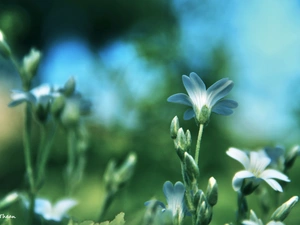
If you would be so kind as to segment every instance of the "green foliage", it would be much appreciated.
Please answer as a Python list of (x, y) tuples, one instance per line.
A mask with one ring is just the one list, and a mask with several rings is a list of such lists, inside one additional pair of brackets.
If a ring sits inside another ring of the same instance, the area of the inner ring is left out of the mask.
[(70, 221), (68, 225), (123, 225), (125, 224), (124, 215), (126, 215), (122, 212), (117, 215), (116, 215), (115, 219), (109, 222), (110, 221), (106, 221), (104, 222), (98, 223), (91, 221), (84, 221), (79, 223), (75, 223), (71, 221)]

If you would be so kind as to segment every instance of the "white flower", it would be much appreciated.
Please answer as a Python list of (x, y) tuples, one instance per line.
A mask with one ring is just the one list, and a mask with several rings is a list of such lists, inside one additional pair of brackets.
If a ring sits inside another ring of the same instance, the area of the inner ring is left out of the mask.
[(270, 158), (258, 152), (250, 151), (249, 156), (244, 152), (235, 148), (228, 148), (227, 155), (240, 162), (244, 166), (245, 170), (240, 171), (235, 174), (232, 181), (233, 188), (235, 191), (239, 191), (243, 184), (244, 179), (248, 178), (252, 178), (255, 185), (260, 184), (263, 180), (269, 184), (274, 190), (281, 192), (283, 191), (281, 186), (275, 179), (277, 179), (288, 182), (290, 181), (288, 177), (282, 173), (276, 170), (272, 169), (265, 169), (270, 164), (271, 160)]
[(35, 210), (34, 208), (35, 213), (40, 215), (43, 216), (44, 219), (48, 220), (61, 221), (62, 219), (71, 208), (78, 204), (77, 201), (76, 201), (72, 199), (63, 199), (59, 201), (54, 205), (51, 204), (48, 200), (39, 198), (40, 199), (36, 199), (35, 204)]
[(60, 94), (58, 93), (59, 88), (58, 87), (54, 87), (48, 84), (43, 84), (39, 86), (34, 88), (27, 92), (18, 90), (13, 90), (11, 96), (12, 100), (10, 104), (9, 102), (9, 107), (13, 107), (18, 105), (24, 102), (28, 102), (36, 106), (40, 105), (45, 109), (53, 97), (55, 97)]
[(229, 93), (233, 86), (233, 82), (227, 78), (223, 78), (215, 83), (206, 90), (206, 86), (200, 77), (196, 73), (192, 72), (189, 76), (183, 75), (182, 78), (183, 83), (188, 95), (182, 93), (178, 93), (171, 96), (167, 99), (170, 102), (182, 104), (193, 107), (186, 111), (184, 115), (184, 119), (188, 120), (195, 117), (199, 123), (206, 123), (209, 119), (211, 112), (223, 115), (229, 115), (233, 113), (232, 109), (237, 107), (237, 102), (230, 100), (223, 100), (222, 98), (226, 96)]

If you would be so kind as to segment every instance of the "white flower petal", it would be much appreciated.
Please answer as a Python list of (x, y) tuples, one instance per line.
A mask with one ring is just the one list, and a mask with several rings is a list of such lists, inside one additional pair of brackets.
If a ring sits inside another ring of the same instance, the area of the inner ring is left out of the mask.
[(208, 102), (211, 107), (215, 105), (219, 100), (227, 95), (233, 87), (233, 82), (227, 78), (223, 78), (215, 83), (207, 89), (208, 101)]
[(40, 199), (40, 198), (35, 200), (35, 210), (34, 208), (35, 213), (42, 215), (45, 219), (50, 219), (52, 212), (52, 208), (51, 204), (48, 200), (44, 199)]
[[(270, 164), (271, 160), (270, 158), (266, 156), (264, 157), (261, 153), (252, 151), (250, 153), (250, 170), (257, 171), (257, 173), (261, 173), (261, 172), (265, 170), (266, 167)], [(255, 174), (257, 175), (259, 174)]]
[(73, 207), (78, 204), (78, 202), (72, 199), (64, 199), (59, 201), (58, 201), (53, 208), (51, 219), (56, 221), (60, 221), (65, 214)]
[(260, 174), (260, 178), (265, 179), (273, 178), (281, 180), (288, 182), (290, 182), (289, 178), (284, 174), (276, 170), (272, 169), (268, 169), (266, 170), (265, 170)]
[(255, 177), (254, 174), (249, 171), (245, 170), (241, 171), (240, 171), (235, 174), (232, 181), (232, 185), (234, 190), (236, 191), (240, 190), (241, 186), (242, 188), (243, 180), (246, 178)]
[(166, 100), (169, 102), (183, 104), (188, 106), (192, 106), (192, 103), (190, 97), (187, 95), (182, 93), (179, 93), (175, 94), (171, 96)]
[(187, 109), (184, 114), (184, 120), (188, 120), (193, 118), (194, 116), (195, 118), (195, 113), (193, 109), (189, 108), (191, 109)]
[(255, 222), (250, 220), (244, 220), (242, 223), (242, 225), (260, 225)]
[(272, 179), (264, 179), (264, 181), (268, 183), (275, 191), (283, 192), (283, 190), (281, 186), (276, 180)]
[(245, 152), (236, 148), (231, 147), (227, 152), (226, 150), (226, 154), (234, 159), (238, 161), (243, 165), (245, 169), (248, 169), (250, 165), (250, 161), (249, 158)]

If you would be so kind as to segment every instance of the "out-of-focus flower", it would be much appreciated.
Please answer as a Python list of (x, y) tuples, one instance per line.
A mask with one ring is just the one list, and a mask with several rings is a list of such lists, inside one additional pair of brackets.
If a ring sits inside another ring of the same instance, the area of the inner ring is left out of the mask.
[[(34, 210), (36, 214), (40, 215), (46, 220), (60, 221), (66, 216), (68, 211), (76, 205), (79, 203), (75, 200), (71, 199), (63, 199), (59, 201), (54, 205), (48, 200), (47, 199), (37, 198), (35, 201), (35, 206)], [(29, 204), (30, 203), (26, 202), (25, 203), (25, 204), (28, 208)]]
[(8, 107), (13, 107), (18, 105), (24, 102), (28, 102), (32, 106), (33, 110), (34, 113), (39, 120), (40, 121), (45, 121), (48, 115), (50, 107), (51, 101), (56, 97), (60, 95), (58, 91), (59, 91), (59, 88), (57, 87), (52, 86), (48, 84), (43, 84), (27, 92), (18, 90), (13, 90), (11, 96), (12, 100), (9, 104)]
[(263, 180), (269, 184), (274, 190), (282, 192), (283, 191), (281, 185), (274, 179), (277, 179), (288, 182), (290, 181), (287, 176), (280, 172), (276, 170), (272, 169), (265, 169), (270, 164), (271, 160), (270, 158), (258, 152), (250, 151), (249, 156), (244, 152), (235, 148), (228, 148), (227, 155), (240, 162), (244, 166), (245, 170), (240, 171), (235, 174), (232, 181), (233, 189), (238, 192), (242, 187), (245, 179), (249, 178), (251, 181), (253, 187), (257, 187)]
[(43, 84), (39, 86), (35, 88), (34, 88), (28, 92), (17, 90), (13, 90), (11, 96), (12, 100), (9, 104), (9, 107), (13, 107), (18, 105), (24, 102), (26, 102), (30, 103), (34, 105), (40, 105), (46, 108), (49, 102), (53, 97), (58, 95), (58, 88), (52, 86), (48, 84)]
[[(163, 191), (165, 196), (167, 200), (167, 206), (163, 203), (159, 201), (156, 201), (156, 205), (157, 204), (162, 207), (162, 212), (166, 211), (171, 212), (174, 219), (179, 219), (177, 220), (182, 221), (185, 215), (189, 215), (189, 213), (184, 201), (185, 188), (182, 182), (176, 182), (173, 187), (173, 185), (170, 181), (166, 181), (163, 186)], [(153, 205), (153, 200), (150, 200), (145, 203), (146, 207), (152, 203)]]
[(188, 95), (183, 93), (178, 93), (171, 96), (167, 99), (169, 102), (183, 104), (192, 107), (184, 112), (184, 119), (188, 120), (196, 116), (196, 120), (201, 124), (207, 123), (210, 117), (211, 112), (222, 115), (229, 115), (233, 113), (232, 109), (238, 106), (237, 102), (231, 100), (223, 99), (230, 91), (233, 86), (233, 82), (227, 78), (223, 78), (215, 83), (206, 90), (206, 86), (200, 77), (196, 73), (192, 72), (189, 76), (183, 75), (182, 78), (183, 83)]

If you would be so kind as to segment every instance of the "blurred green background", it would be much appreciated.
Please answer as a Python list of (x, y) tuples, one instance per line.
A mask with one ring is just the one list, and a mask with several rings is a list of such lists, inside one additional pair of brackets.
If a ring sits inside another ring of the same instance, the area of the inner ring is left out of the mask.
[[(79, 220), (91, 219), (96, 221), (103, 199), (103, 173), (109, 160), (113, 158), (121, 162), (129, 152), (136, 152), (138, 157), (136, 171), (131, 181), (117, 196), (105, 218), (110, 220), (121, 211), (125, 212), (125, 219), (129, 225), (140, 224), (145, 211), (144, 202), (154, 197), (166, 202), (161, 189), (167, 179), (174, 183), (181, 179), (180, 164), (169, 135), (169, 126), (173, 116), (178, 115), (182, 128), (191, 130), (194, 146), (197, 135), (197, 128), (194, 121), (183, 121), (184, 106), (167, 103), (166, 99), (172, 94), (185, 91), (181, 81), (182, 74), (188, 74), (193, 71), (200, 75), (208, 87), (223, 76), (234, 80), (235, 86), (229, 97), (237, 101), (240, 105), (230, 117), (212, 115), (209, 126), (205, 126), (200, 156), (200, 187), (205, 190), (209, 177), (214, 176), (218, 182), (220, 193), (219, 202), (214, 209), (213, 224), (222, 224), (235, 220), (236, 195), (231, 186), (231, 180), (235, 172), (242, 169), (241, 165), (228, 157), (224, 152), (231, 146), (243, 149), (259, 149), (265, 146), (283, 145), (288, 149), (299, 143), (300, 107), (299, 103), (300, 65), (300, 1), (242, 1), (150, 0), (146, 1), (100, 0), (73, 1), (43, 0), (1, 0), (0, 5), (0, 27), (19, 61), (33, 47), (40, 49), (43, 55), (35, 85), (42, 83), (64, 84), (71, 75), (77, 80), (77, 89), (93, 102), (93, 112), (86, 120), (90, 136), (90, 147), (87, 153), (88, 161), (83, 181), (73, 196), (81, 203), (69, 213)], [(22, 88), (17, 72), (9, 61), (0, 57), (1, 96), (0, 101), (0, 197), (12, 190), (20, 190), (24, 185), (24, 169), (22, 139), (22, 107), (8, 108), (10, 90)], [(40, 194), (54, 202), (63, 197), (64, 184), (62, 174), (66, 160), (66, 139), (63, 133), (57, 135), (49, 164), (48, 179)], [(293, 181), (286, 188), (283, 199), (287, 199), (300, 193), (299, 188), (300, 183), (297, 173), (300, 169), (300, 164), (298, 160), (288, 177)], [(297, 205), (286, 221), (287, 224), (299, 224), (300, 220), (296, 213), (300, 209)], [(249, 207), (256, 211), (257, 201), (254, 196)], [(38, 131), (32, 141), (37, 145), (39, 141)]]

